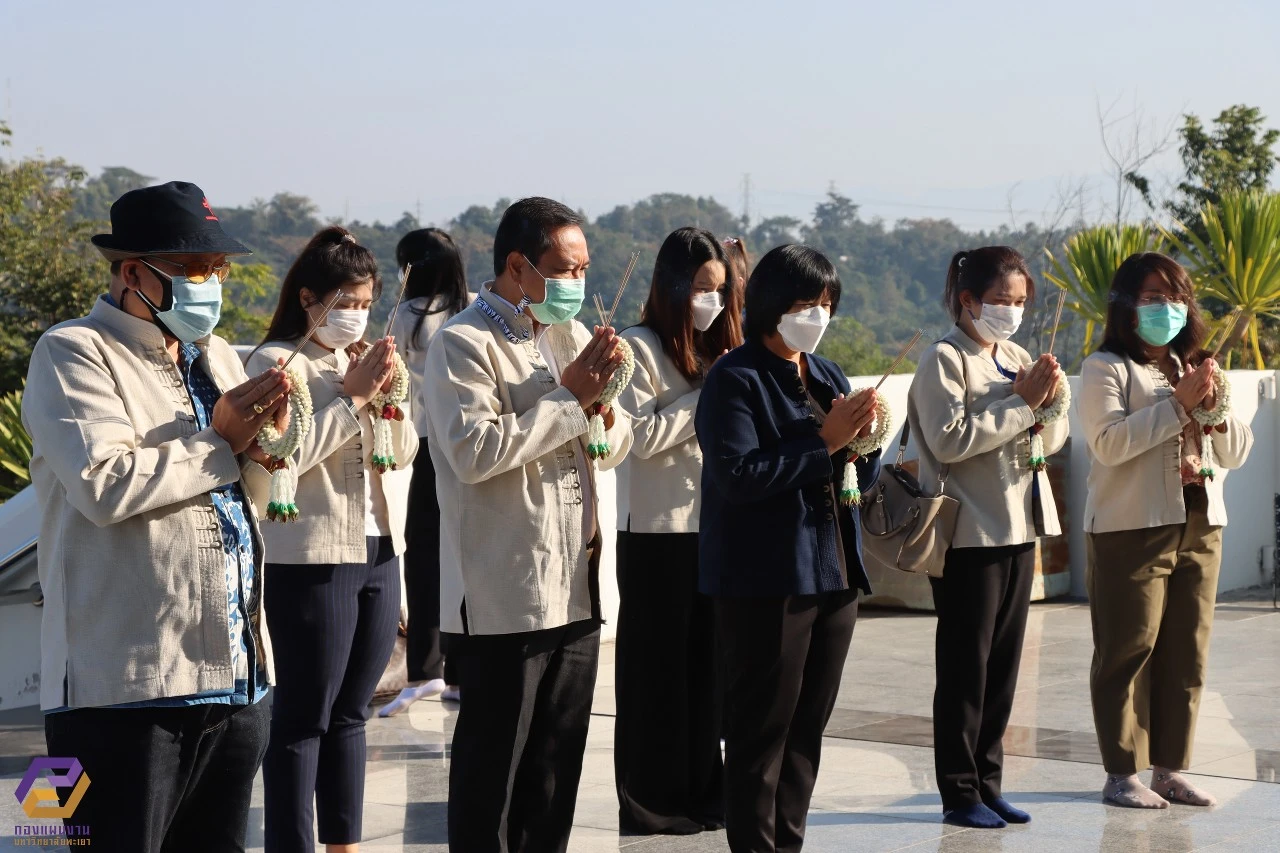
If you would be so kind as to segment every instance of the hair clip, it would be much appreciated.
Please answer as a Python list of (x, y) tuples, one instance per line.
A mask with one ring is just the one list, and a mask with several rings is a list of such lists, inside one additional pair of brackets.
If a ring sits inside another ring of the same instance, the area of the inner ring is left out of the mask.
[(343, 241), (346, 242), (357, 243), (356, 238), (351, 233), (347, 233), (343, 235)]
[(958, 259), (957, 263), (957, 267), (962, 268), (964, 264), (967, 259), (967, 254), (962, 254), (962, 256)]
[(737, 245), (741, 242), (737, 238), (733, 237), (723, 238), (722, 242), (727, 246), (732, 246)]

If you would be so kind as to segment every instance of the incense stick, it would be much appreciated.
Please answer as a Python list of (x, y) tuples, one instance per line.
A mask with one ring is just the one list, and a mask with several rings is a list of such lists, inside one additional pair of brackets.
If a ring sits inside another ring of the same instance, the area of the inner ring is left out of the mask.
[(611, 307), (606, 318), (606, 326), (610, 326), (613, 320), (620, 303), (621, 298), (638, 261), (639, 256), (639, 252), (633, 252), (630, 258), (629, 263), (625, 271)]
[(600, 322), (600, 327), (603, 328), (607, 327), (606, 313), (603, 300), (597, 292), (594, 296), (594, 302)]
[(898, 366), (914, 348), (924, 334), (924, 330), (920, 329), (915, 334), (908, 344), (902, 350), (874, 388), (878, 390)]
[(314, 322), (306, 334), (298, 343), (288, 358), (279, 369), (284, 371), (324, 321), (330, 311), (344, 295), (343, 291), (339, 289), (329, 303), (325, 306), (323, 311), (319, 318)]
[(1054, 321), (1048, 353), (1052, 354), (1062, 311), (1064, 306), (1067, 294), (1066, 290), (1061, 290), (1055, 315)]
[(407, 288), (407, 284), (412, 267), (412, 262), (408, 262), (405, 266), (404, 272), (401, 281), (401, 287), (396, 301), (389, 315), (389, 317), (383, 337), (388, 337), (391, 333), (395, 319)]

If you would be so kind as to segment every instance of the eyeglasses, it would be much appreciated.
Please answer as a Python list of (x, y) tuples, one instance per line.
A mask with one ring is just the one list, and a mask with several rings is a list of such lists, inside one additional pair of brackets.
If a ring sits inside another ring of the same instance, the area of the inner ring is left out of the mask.
[[(230, 261), (224, 261), (220, 264), (183, 264), (165, 259), (164, 262), (183, 269), (181, 275), (191, 282), (197, 284), (203, 284), (216, 275), (220, 283), (228, 281), (232, 265)], [(144, 264), (158, 274), (170, 279), (174, 276), (158, 268), (144, 258), (139, 258)]]
[(1138, 297), (1137, 304), (1141, 306), (1172, 304), (1186, 305), (1186, 300), (1181, 296), (1167, 297), (1162, 294), (1145, 294)]

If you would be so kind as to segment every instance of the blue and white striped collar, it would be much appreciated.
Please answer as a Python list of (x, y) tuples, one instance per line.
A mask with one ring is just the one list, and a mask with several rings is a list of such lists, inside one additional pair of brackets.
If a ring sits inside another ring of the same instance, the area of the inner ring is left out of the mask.
[(492, 288), (493, 282), (487, 282), (481, 289), (474, 302), (475, 307), (491, 319), (499, 328), (511, 344), (521, 344), (534, 338), (534, 324), (532, 318), (522, 310), (527, 303), (522, 298), (520, 306), (514, 305), (498, 294)]

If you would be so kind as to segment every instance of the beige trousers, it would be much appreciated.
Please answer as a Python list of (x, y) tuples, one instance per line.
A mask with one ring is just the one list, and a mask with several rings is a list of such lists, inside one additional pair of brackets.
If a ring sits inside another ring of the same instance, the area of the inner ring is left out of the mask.
[(1222, 530), (1207, 523), (1207, 495), (1202, 487), (1186, 487), (1187, 521), (1182, 524), (1087, 535), (1088, 555), (1086, 586), (1090, 604), (1094, 646), (1090, 684), (1096, 731), (1105, 769), (1112, 774), (1133, 774), (1152, 765), (1178, 770), (1189, 768), (1197, 715), (1204, 685), (1221, 556)]

